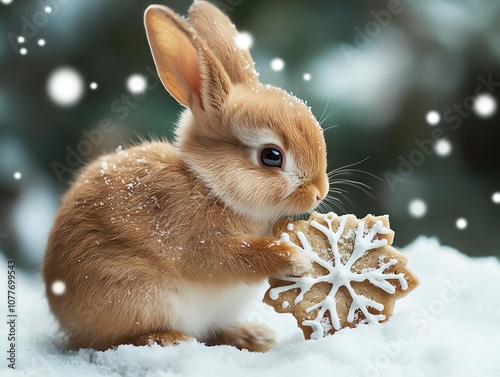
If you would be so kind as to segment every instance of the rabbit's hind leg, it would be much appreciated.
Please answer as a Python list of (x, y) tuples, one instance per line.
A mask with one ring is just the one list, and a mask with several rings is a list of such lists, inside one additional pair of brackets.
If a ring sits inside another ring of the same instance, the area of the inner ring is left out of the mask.
[(221, 345), (231, 345), (241, 349), (245, 349), (252, 352), (266, 352), (276, 345), (275, 335), (273, 330), (263, 324), (257, 323), (242, 323), (226, 329), (216, 331), (211, 338), (206, 341), (205, 344), (210, 346)]
[(157, 344), (165, 347), (178, 345), (181, 343), (189, 341), (194, 339), (194, 338), (181, 332), (175, 331), (167, 330), (165, 331), (161, 331), (149, 333), (138, 337), (133, 339), (130, 343), (134, 345), (139, 346)]

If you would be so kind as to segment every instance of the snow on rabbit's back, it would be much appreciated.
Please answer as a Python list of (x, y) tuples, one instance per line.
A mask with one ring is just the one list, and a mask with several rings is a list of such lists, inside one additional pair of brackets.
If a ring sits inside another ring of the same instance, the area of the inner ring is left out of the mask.
[[(172, 345), (193, 338), (211, 344), (228, 344), (256, 351), (265, 351), (274, 344), (272, 332), (263, 325), (235, 323), (241, 306), (254, 298), (250, 292), (265, 278), (287, 274), (297, 275), (311, 268), (311, 264), (298, 247), (271, 237), (272, 224), (281, 217), (311, 211), (327, 194), (326, 147), (322, 131), (310, 110), (304, 103), (280, 89), (260, 84), (249, 52), (238, 48), (234, 41), (237, 31), (226, 16), (208, 2), (198, 1), (191, 6), (189, 23), (166, 7), (154, 5), (146, 9), (145, 20), (148, 38), (160, 78), (170, 93), (185, 109), (176, 129), (176, 142), (147, 142), (100, 157), (84, 168), (64, 197), (50, 234), (43, 270), (49, 304), (71, 346), (104, 349), (123, 343)], [(51, 287), (56, 280), (65, 283), (65, 291), (52, 292)]]

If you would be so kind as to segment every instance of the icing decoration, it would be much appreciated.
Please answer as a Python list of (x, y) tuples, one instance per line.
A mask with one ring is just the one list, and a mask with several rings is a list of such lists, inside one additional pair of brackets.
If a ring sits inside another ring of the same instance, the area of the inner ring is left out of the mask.
[[(358, 319), (358, 312), (362, 313), (364, 317), (359, 323), (374, 323), (386, 320), (385, 314), (370, 312), (369, 307), (381, 312), (384, 308), (383, 304), (359, 294), (352, 287), (352, 282), (362, 282), (367, 281), (389, 294), (393, 294), (397, 291), (395, 286), (388, 281), (396, 280), (402, 290), (408, 290), (408, 284), (403, 273), (386, 273), (387, 269), (399, 261), (394, 258), (389, 259), (381, 254), (378, 268), (365, 268), (358, 272), (352, 268), (354, 264), (371, 250), (386, 246), (389, 242), (384, 238), (379, 238), (375, 236), (391, 233), (389, 229), (385, 227), (382, 221), (378, 220), (369, 229), (364, 221), (360, 220), (354, 232), (347, 232), (347, 236), (354, 239), (354, 246), (351, 254), (346, 261), (342, 261), (339, 249), (339, 241), (343, 242), (342, 237), (347, 223), (347, 215), (339, 217), (333, 213), (323, 215), (317, 215), (326, 222), (326, 226), (313, 220), (309, 224), (318, 230), (326, 236), (331, 247), (331, 261), (326, 261), (314, 252), (304, 233), (300, 231), (296, 233), (302, 245), (303, 252), (315, 263), (321, 266), (327, 271), (326, 275), (315, 277), (309, 275), (298, 277), (287, 276), (279, 279), (293, 284), (271, 288), (268, 293), (271, 300), (277, 300), (281, 293), (295, 289), (300, 290), (293, 303), (297, 304), (303, 300), (305, 294), (317, 283), (324, 282), (331, 284), (331, 288), (328, 294), (319, 302), (307, 308), (306, 312), (318, 311), (316, 317), (310, 320), (304, 320), (301, 325), (311, 327), (313, 331), (310, 338), (315, 339), (323, 337), (333, 327), (336, 331), (342, 327), (337, 310), (336, 294), (341, 287), (346, 288), (352, 300), (347, 317), (347, 321), (352, 323)], [(290, 242), (290, 236), (284, 232), (281, 237), (281, 242)], [(337, 230), (333, 230), (332, 223), (336, 219), (340, 220)], [(325, 314), (328, 310), (332, 322), (330, 324)], [(286, 227), (291, 230), (294, 227)]]

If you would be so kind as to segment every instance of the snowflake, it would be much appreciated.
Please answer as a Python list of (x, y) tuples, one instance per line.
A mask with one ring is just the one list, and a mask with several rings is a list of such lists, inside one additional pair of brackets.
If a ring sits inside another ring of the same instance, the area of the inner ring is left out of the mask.
[[(396, 293), (396, 287), (388, 281), (396, 279), (402, 290), (408, 290), (408, 284), (403, 273), (386, 273), (386, 270), (399, 262), (395, 257), (384, 263), (385, 257), (380, 255), (378, 268), (365, 268), (359, 271), (352, 270), (353, 265), (371, 250), (377, 249), (388, 245), (388, 240), (382, 237), (377, 239), (377, 235), (388, 235), (391, 231), (379, 220), (368, 230), (365, 221), (359, 221), (354, 233), (354, 243), (352, 254), (343, 263), (339, 249), (339, 242), (344, 242), (341, 238), (346, 227), (347, 215), (339, 217), (333, 213), (318, 216), (326, 222), (326, 226), (313, 220), (309, 224), (318, 230), (326, 236), (331, 247), (332, 260), (328, 262), (315, 253), (304, 233), (299, 230), (296, 234), (300, 241), (304, 252), (312, 261), (325, 269), (327, 274), (315, 277), (310, 275), (298, 277), (284, 277), (279, 279), (293, 284), (275, 287), (269, 290), (269, 296), (271, 300), (277, 300), (280, 294), (297, 288), (299, 292), (294, 301), (296, 305), (304, 299), (304, 295), (316, 284), (323, 282), (331, 284), (331, 289), (324, 299), (306, 309), (307, 313), (317, 310), (316, 318), (302, 321), (302, 325), (311, 327), (313, 331), (310, 339), (322, 338), (333, 327), (336, 331), (341, 328), (340, 316), (337, 311), (337, 301), (335, 297), (341, 286), (346, 288), (352, 300), (347, 317), (347, 322), (352, 323), (358, 319), (358, 312), (362, 313), (365, 318), (358, 323), (376, 323), (386, 319), (385, 315), (379, 312), (384, 311), (384, 304), (359, 294), (354, 290), (351, 283), (368, 281), (374, 286), (390, 294)], [(339, 219), (339, 225), (336, 231), (332, 229), (332, 222)], [(291, 241), (288, 233), (282, 233), (282, 241)], [(325, 315), (327, 311), (330, 313), (331, 325), (325, 321)], [(380, 313), (371, 313), (369, 308), (374, 309)]]

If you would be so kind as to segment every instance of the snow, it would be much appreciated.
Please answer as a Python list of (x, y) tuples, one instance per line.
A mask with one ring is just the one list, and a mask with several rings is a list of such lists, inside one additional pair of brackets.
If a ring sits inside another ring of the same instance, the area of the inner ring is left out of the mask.
[(254, 38), (253, 37), (250, 33), (245, 31), (241, 31), (235, 38), (235, 42), (238, 48), (244, 50), (250, 50), (253, 46), (254, 42)]
[[(276, 330), (279, 344), (276, 349), (265, 354), (250, 353), (226, 346), (207, 347), (194, 341), (172, 348), (121, 346), (116, 349), (100, 352), (91, 350), (63, 351), (59, 348), (60, 340), (55, 322), (49, 314), (41, 279), (25, 275), (19, 269), (17, 275), (18, 320), (17, 371), (7, 369), (5, 357), (0, 365), (0, 375), (5, 376), (162, 376), (215, 376), (228, 375), (265, 377), (270, 376), (371, 376), (496, 376), (500, 375), (500, 362), (497, 356), (500, 339), (500, 303), (497, 298), (500, 284), (500, 263), (494, 258), (472, 259), (453, 249), (440, 245), (437, 240), (421, 237), (401, 251), (409, 258), (408, 268), (420, 278), (420, 286), (409, 295), (397, 302), (394, 316), (386, 323), (360, 326), (354, 329), (342, 329), (332, 336), (305, 342), (292, 316), (276, 314), (272, 309), (257, 301), (247, 315), (254, 320), (263, 320)], [(6, 281), (7, 268), (1, 268), (0, 281)], [(5, 300), (1, 300), (0, 312), (6, 313)], [(7, 350), (6, 337), (2, 336), (2, 350)], [(2, 265), (6, 266), (6, 261), (2, 258)]]
[(47, 89), (50, 99), (57, 105), (65, 107), (74, 105), (80, 101), (84, 93), (84, 83), (81, 74), (71, 67), (61, 67), (63, 68), (58, 68), (52, 72), (47, 81)]
[(441, 139), (436, 142), (435, 146), (435, 150), (438, 155), (442, 157), (446, 157), (450, 154), (452, 150), (452, 146), (450, 142), (446, 139)]
[(66, 286), (64, 282), (59, 280), (57, 280), (52, 283), (51, 288), (52, 292), (56, 295), (63, 295), (66, 289)]
[(278, 72), (283, 70), (285, 66), (285, 62), (280, 58), (274, 58), (271, 62), (271, 67), (274, 71)]
[(127, 80), (127, 87), (131, 94), (141, 94), (145, 92), (147, 88), (147, 83), (146, 79), (143, 75), (139, 74), (132, 74)]
[(500, 202), (500, 192), (496, 192), (492, 194), (492, 200), (495, 204), (499, 204)]
[(461, 230), (466, 229), (468, 225), (468, 223), (466, 219), (464, 218), (458, 218), (456, 221), (456, 227)]
[(414, 199), (409, 203), (408, 210), (411, 216), (415, 218), (422, 218), (427, 212), (427, 204), (421, 199)]
[(441, 118), (440, 114), (436, 111), (429, 111), (426, 116), (426, 120), (429, 125), (434, 126), (438, 124), (440, 122)]
[(490, 117), (495, 114), (497, 108), (495, 97), (488, 93), (480, 95), (476, 97), (474, 104), (474, 110), (477, 115), (481, 117), (486, 118)]

